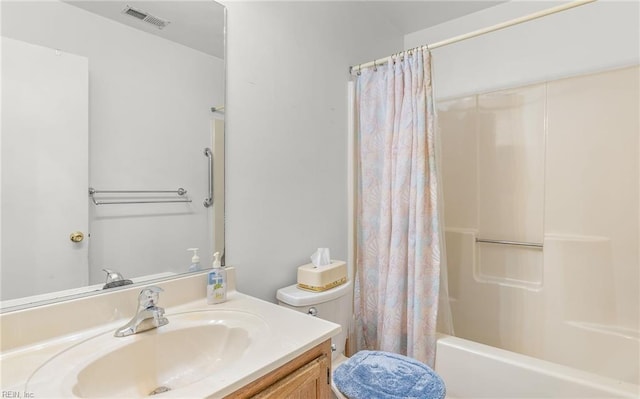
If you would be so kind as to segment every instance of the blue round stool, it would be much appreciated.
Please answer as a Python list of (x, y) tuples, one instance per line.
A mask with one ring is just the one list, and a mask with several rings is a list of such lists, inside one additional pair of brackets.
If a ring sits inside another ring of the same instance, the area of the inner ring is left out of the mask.
[(444, 383), (439, 375), (426, 365), (408, 357), (392, 353), (377, 351), (360, 351), (339, 366), (334, 371), (333, 382), (343, 395), (351, 399), (444, 399), (446, 391)]

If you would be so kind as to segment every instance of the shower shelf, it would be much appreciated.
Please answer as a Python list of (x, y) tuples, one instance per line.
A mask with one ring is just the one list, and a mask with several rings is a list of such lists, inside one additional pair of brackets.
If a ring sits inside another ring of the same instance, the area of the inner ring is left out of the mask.
[(478, 243), (486, 243), (504, 245), (521, 246), (526, 247), (537, 248), (542, 249), (544, 244), (540, 243), (519, 242), (515, 241), (496, 240), (484, 239), (476, 238), (475, 242)]

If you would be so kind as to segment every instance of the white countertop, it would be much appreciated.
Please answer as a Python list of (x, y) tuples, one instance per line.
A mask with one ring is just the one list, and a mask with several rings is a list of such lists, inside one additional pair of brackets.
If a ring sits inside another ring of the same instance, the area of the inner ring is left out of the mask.
[[(171, 315), (193, 311), (220, 310), (246, 312), (258, 317), (264, 321), (264, 334), (260, 333), (257, 346), (244, 358), (223, 369), (188, 386), (163, 393), (163, 397), (221, 398), (281, 366), (340, 332), (341, 327), (336, 324), (298, 312), (231, 290), (228, 294), (228, 302), (209, 306), (204, 298), (164, 308), (171, 324)], [(0, 365), (2, 378), (0, 382), (2, 391), (20, 392), (22, 396), (30, 390), (25, 385), (29, 377), (44, 363), (55, 355), (91, 338), (113, 331), (129, 319), (118, 318), (117, 320), (79, 330), (20, 346), (5, 345), (5, 349), (0, 355)], [(48, 396), (48, 392), (38, 392), (34, 397), (42, 398)], [(50, 393), (51, 397), (59, 397), (61, 391)], [(11, 327), (4, 325), (3, 332)], [(3, 321), (15, 322), (14, 318)], [(122, 339), (113, 337), (113, 341)]]

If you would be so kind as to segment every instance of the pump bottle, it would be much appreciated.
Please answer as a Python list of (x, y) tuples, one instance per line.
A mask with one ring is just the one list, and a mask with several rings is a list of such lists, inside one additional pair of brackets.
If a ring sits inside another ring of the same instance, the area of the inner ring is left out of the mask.
[(216, 252), (213, 256), (214, 260), (212, 265), (213, 269), (208, 273), (207, 298), (207, 304), (215, 304), (225, 302), (227, 299), (227, 280), (226, 271), (221, 266), (220, 257), (220, 253)]
[(200, 263), (200, 257), (198, 256), (198, 252), (199, 248), (190, 248), (186, 250), (189, 251), (193, 251), (193, 255), (191, 260), (191, 264), (188, 269), (189, 272), (198, 271), (202, 269)]

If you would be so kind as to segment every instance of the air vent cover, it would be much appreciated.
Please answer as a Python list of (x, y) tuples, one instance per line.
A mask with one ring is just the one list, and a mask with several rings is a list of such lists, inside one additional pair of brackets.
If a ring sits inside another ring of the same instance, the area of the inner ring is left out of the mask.
[(139, 9), (136, 9), (128, 5), (123, 9), (122, 13), (130, 16), (155, 26), (159, 29), (165, 28), (170, 22), (170, 21), (154, 16), (146, 12)]

